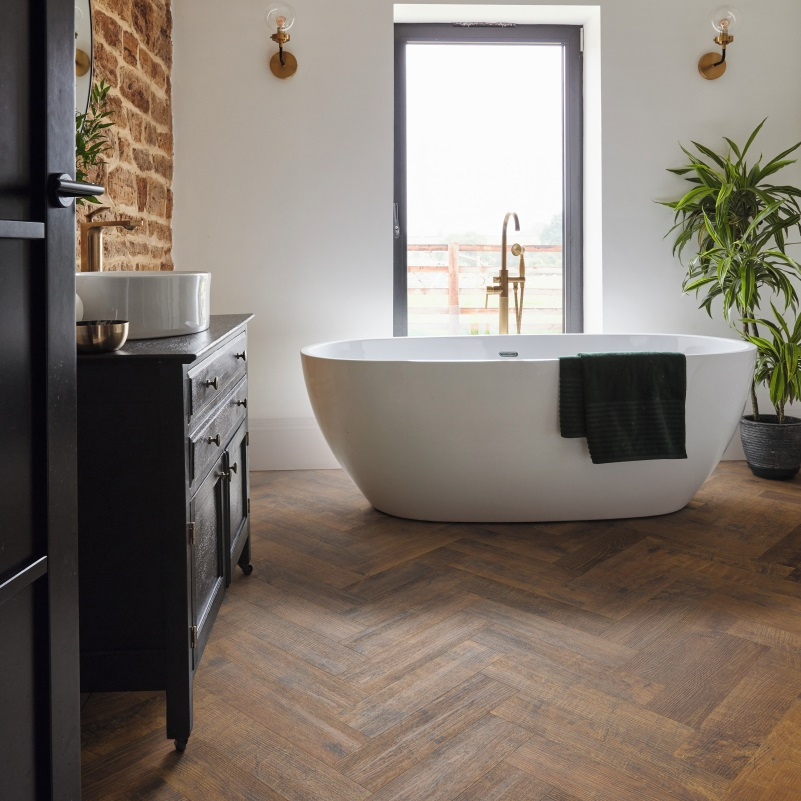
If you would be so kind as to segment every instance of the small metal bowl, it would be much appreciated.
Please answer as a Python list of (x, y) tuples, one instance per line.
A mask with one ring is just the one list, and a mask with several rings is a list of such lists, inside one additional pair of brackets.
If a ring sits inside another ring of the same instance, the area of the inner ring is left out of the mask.
[(82, 354), (93, 353), (104, 353), (116, 351), (124, 345), (128, 336), (129, 322), (125, 320), (91, 320), (76, 322), (76, 333), (77, 351)]

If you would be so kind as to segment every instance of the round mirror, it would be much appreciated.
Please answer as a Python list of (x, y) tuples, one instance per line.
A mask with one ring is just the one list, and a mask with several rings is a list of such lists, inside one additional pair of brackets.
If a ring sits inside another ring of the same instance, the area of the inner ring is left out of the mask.
[(75, 0), (75, 105), (76, 113), (85, 114), (87, 110), (91, 91), (93, 67), (93, 44), (91, 0)]

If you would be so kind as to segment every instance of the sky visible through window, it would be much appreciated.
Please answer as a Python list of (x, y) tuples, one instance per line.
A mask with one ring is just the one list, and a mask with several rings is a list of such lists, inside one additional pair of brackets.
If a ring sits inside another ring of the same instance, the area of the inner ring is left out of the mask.
[[(488, 297), (486, 290), (499, 270), (502, 222), (507, 211), (517, 212), (521, 226), (519, 233), (508, 227), (508, 246), (517, 241), (526, 248), (526, 279), (522, 333), (562, 331), (563, 258), (561, 253), (563, 193), (563, 54), (561, 45), (545, 44), (407, 44), (406, 51), (407, 296), (409, 335), (497, 333), (498, 296)], [(509, 269), (517, 275), (518, 261), (508, 254)]]
[(408, 233), (410, 241), (444, 241), (448, 235), (474, 233), (500, 239), (502, 221), (506, 211), (517, 211), (527, 239), (539, 239), (540, 231), (562, 210), (562, 47), (555, 45), (409, 45), (407, 49), (407, 155)]

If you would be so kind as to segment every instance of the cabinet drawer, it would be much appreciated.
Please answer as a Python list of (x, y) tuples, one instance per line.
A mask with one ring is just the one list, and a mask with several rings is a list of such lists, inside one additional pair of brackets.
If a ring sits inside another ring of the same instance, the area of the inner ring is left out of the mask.
[(232, 434), (246, 417), (247, 397), (247, 379), (245, 376), (225, 400), (215, 416), (190, 436), (190, 482), (193, 487), (203, 477), (224, 451)]
[(190, 388), (190, 398), (189, 419), (195, 418), (212, 403), (224, 395), (228, 388), (237, 383), (247, 372), (246, 357), (247, 336), (245, 331), (189, 372)]

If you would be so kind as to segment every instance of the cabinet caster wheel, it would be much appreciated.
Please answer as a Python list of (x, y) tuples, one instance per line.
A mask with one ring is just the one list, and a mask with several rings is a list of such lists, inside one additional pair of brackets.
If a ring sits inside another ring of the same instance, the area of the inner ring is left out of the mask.
[(254, 567), (250, 564), (248, 564), (240, 567), (242, 571), (245, 576), (249, 576), (252, 572)]
[(187, 744), (187, 739), (174, 739), (175, 750), (181, 753), (185, 751)]

